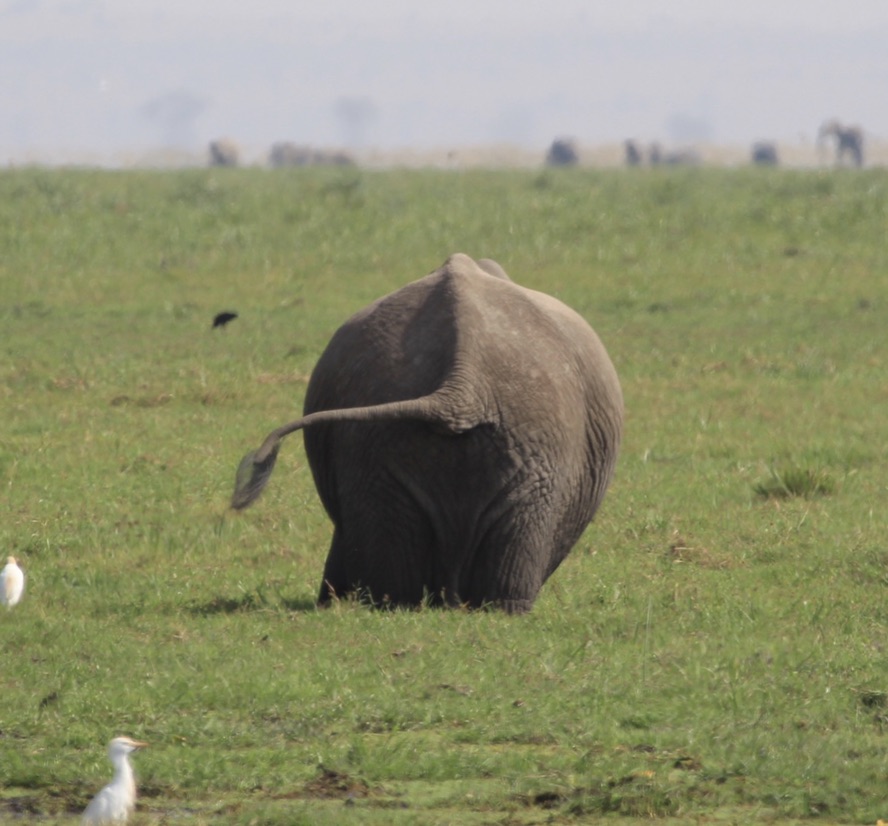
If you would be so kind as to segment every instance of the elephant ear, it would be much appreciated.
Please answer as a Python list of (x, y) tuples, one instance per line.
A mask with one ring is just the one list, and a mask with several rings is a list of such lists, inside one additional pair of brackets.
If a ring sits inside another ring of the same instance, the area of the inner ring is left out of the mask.
[[(267, 453), (264, 446), (258, 450), (251, 451), (244, 456), (239, 465), (236, 474), (235, 488), (232, 496), (231, 507), (238, 510), (245, 508), (256, 500), (265, 487), (272, 473), (277, 457), (280, 445), (279, 439)], [(266, 454), (264, 458), (260, 459), (259, 454)]]

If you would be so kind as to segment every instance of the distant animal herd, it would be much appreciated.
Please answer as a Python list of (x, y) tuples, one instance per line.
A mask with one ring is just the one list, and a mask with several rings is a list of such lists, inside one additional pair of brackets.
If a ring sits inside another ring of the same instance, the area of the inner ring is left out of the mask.
[[(859, 126), (844, 125), (836, 119), (830, 119), (822, 124), (818, 131), (816, 145), (823, 158), (831, 149), (837, 166), (863, 167), (864, 161), (864, 132)], [(684, 148), (664, 150), (658, 142), (651, 143), (646, 149), (635, 140), (628, 139), (623, 142), (625, 166), (638, 167), (646, 164), (652, 166), (697, 166), (703, 161), (699, 153), (695, 148)], [(548, 166), (570, 166), (580, 164), (579, 150), (574, 141), (564, 138), (557, 138), (551, 145), (545, 158)], [(779, 166), (779, 156), (776, 142), (771, 141), (756, 141), (750, 149), (750, 162), (757, 166)]]
[[(354, 166), (356, 161), (345, 151), (316, 149), (290, 142), (279, 142), (272, 145), (267, 158), (268, 165), (272, 168), (315, 166)], [(237, 144), (229, 139), (220, 139), (209, 142), (209, 165), (215, 167), (235, 167), (241, 165), (240, 150)]]
[[(837, 118), (824, 121), (818, 130), (816, 144), (822, 158), (832, 154), (835, 165), (861, 168), (864, 164), (864, 132), (859, 126), (842, 124)], [(346, 151), (319, 149), (286, 141), (273, 144), (267, 155), (267, 166), (274, 168), (321, 166), (355, 166), (357, 161)], [(664, 149), (655, 141), (646, 147), (629, 138), (623, 144), (625, 165), (629, 167), (650, 166), (695, 166), (702, 163), (701, 154), (693, 148)], [(558, 137), (550, 144), (545, 157), (545, 165), (553, 167), (570, 167), (581, 164), (578, 144), (570, 138)], [(213, 167), (235, 167), (241, 164), (240, 150), (237, 144), (228, 138), (210, 141), (208, 148), (209, 165)], [(753, 165), (765, 167), (779, 166), (780, 161), (776, 141), (761, 140), (751, 146), (749, 158)]]

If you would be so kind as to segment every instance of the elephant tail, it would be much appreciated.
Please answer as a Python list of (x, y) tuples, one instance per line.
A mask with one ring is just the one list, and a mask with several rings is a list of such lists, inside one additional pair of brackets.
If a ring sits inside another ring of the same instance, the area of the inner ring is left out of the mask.
[(457, 435), (489, 420), (472, 411), (472, 405), (454, 405), (453, 391), (445, 386), (432, 394), (415, 399), (368, 406), (317, 411), (272, 430), (258, 449), (247, 453), (238, 466), (231, 507), (238, 510), (245, 508), (254, 502), (264, 489), (273, 471), (282, 440), (291, 433), (314, 425), (341, 422), (372, 422), (402, 420), (424, 421), (435, 426), (443, 432)]

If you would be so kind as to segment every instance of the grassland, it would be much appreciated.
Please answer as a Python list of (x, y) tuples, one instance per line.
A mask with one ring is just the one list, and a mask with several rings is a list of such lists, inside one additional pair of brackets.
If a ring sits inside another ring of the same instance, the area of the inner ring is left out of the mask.
[[(118, 732), (151, 742), (136, 758), (140, 823), (287, 824), (299, 823), (520, 824), (658, 820), (664, 823), (874, 823), (888, 816), (888, 395), (888, 175), (884, 172), (709, 170), (453, 172), (194, 170), (171, 173), (15, 170), (0, 172), (0, 555), (16, 554), (29, 577), (24, 601), (0, 617), (0, 822), (68, 822), (109, 777), (104, 744)], [(256, 507), (236, 516), (226, 509), (236, 464), (265, 433), (300, 410), (307, 375), (336, 326), (365, 303), (435, 268), (454, 251), (497, 258), (520, 283), (558, 295), (599, 331), (621, 376), (627, 407), (626, 435), (616, 477), (601, 512), (527, 617), (435, 610), (376, 612), (348, 602), (320, 612), (313, 607), (331, 529), (315, 494), (298, 437), (288, 441), (269, 489)], [(228, 308), (241, 314), (227, 328), (211, 331), (212, 315)]]

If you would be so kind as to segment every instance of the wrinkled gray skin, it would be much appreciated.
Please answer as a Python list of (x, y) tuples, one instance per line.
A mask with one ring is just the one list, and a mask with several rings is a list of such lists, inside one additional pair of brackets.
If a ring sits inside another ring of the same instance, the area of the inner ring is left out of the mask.
[(258, 496), (272, 470), (282, 437), (303, 428), (306, 452), (320, 497), (335, 527), (319, 595), (319, 603), (359, 590), (377, 604), (493, 605), (514, 613), (529, 610), (544, 582), (562, 562), (596, 512), (612, 476), (621, 436), (623, 400), (616, 372), (600, 340), (582, 317), (552, 297), (515, 285), (498, 263), (455, 253), (441, 268), (362, 309), (339, 329), (318, 362), (308, 386), (303, 417), (272, 432), (261, 447), (241, 461), (232, 507), (243, 508)]

